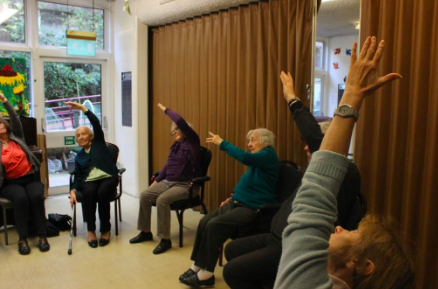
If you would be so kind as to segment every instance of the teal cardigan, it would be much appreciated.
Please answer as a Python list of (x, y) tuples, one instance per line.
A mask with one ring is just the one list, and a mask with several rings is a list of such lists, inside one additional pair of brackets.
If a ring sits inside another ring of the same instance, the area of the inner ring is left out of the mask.
[(275, 150), (271, 147), (266, 147), (256, 153), (252, 153), (246, 152), (239, 148), (231, 144), (227, 141), (223, 141), (220, 145), (220, 149), (241, 163), (250, 167), (247, 171), (241, 178), (238, 184), (236, 185), (232, 199), (252, 209), (256, 209), (265, 204), (276, 203), (276, 188), (279, 172), (279, 161)]

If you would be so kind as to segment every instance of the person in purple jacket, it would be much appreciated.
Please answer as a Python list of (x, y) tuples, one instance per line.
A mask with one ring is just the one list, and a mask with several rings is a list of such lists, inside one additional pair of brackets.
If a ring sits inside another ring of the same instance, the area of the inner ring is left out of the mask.
[(188, 198), (188, 191), (192, 178), (197, 177), (200, 170), (200, 139), (198, 135), (188, 123), (177, 113), (159, 103), (158, 107), (162, 109), (170, 118), (173, 121), (170, 134), (174, 137), (175, 141), (170, 149), (170, 153), (165, 166), (148, 189), (141, 193), (140, 198), (140, 204), (137, 229), (142, 231), (135, 237), (130, 240), (131, 245), (132, 244), (153, 240), (153, 236), (151, 232), (151, 206), (156, 203), (157, 210), (157, 236), (162, 239), (158, 246), (153, 251), (154, 255), (163, 253), (172, 247), (170, 236), (170, 222), (171, 214), (170, 205), (176, 201)]

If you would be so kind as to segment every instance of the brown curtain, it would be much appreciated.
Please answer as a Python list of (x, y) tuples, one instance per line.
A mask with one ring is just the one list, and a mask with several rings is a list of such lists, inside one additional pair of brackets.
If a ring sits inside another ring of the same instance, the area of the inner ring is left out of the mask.
[(185, 119), (193, 124), (201, 139), (201, 144), (213, 151), (213, 157), (209, 171), (211, 179), (206, 188), (206, 205), (211, 210), (217, 208), (221, 201), (228, 197), (246, 169), (243, 165), (219, 150), (218, 146), (205, 144), (205, 140), (209, 131), (216, 133), (238, 147), (246, 149), (246, 135), (248, 130), (265, 126), (277, 135), (276, 148), (280, 159), (292, 159), (305, 168), (307, 163), (298, 131), (295, 127), (286, 103), (282, 96), (282, 87), (278, 77), (281, 70), (291, 71), (296, 83), (296, 92), (307, 104), (305, 87), (310, 81), (312, 1), (271, 0), (255, 3), (152, 29), (151, 57), (152, 61), (151, 124), (151, 148), (152, 170), (156, 171), (164, 167), (173, 138), (169, 136), (171, 122), (156, 105), (161, 103), (181, 114)]
[(402, 74), (403, 79), (383, 88), (373, 97), (366, 100), (358, 123), (355, 153), (355, 160), (361, 172), (363, 189), (372, 212), (395, 217), (400, 223), (401, 230), (414, 238), (419, 250), (417, 270), (418, 288), (438, 288), (438, 190), (438, 107), (438, 2), (433, 0), (362, 0), (361, 43), (363, 43), (367, 35), (374, 35), (385, 40), (385, 52), (379, 68), (381, 75), (394, 71)]

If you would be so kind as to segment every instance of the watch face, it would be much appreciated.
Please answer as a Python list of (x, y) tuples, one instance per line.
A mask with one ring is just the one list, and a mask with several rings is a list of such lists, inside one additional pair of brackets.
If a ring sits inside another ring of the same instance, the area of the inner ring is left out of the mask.
[(352, 113), (350, 108), (346, 106), (343, 106), (339, 107), (339, 113), (343, 115), (350, 114)]

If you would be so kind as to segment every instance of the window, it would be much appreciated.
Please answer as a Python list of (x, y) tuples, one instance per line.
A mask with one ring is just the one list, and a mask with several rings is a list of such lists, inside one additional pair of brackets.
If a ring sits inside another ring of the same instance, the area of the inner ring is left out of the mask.
[(323, 95), (322, 91), (323, 85), (323, 78), (321, 77), (315, 77), (314, 84), (314, 89), (313, 108), (313, 115), (316, 116), (321, 116), (323, 115), (321, 109), (321, 100)]
[(64, 105), (64, 101), (75, 101), (81, 103), (96, 115), (100, 120), (102, 107), (101, 102), (101, 64), (76, 63), (54, 62), (44, 62), (44, 88), (45, 104), (46, 126), (46, 131), (71, 130), (82, 125), (89, 125), (88, 119), (81, 111), (75, 110), (70, 110), (68, 106)]
[(96, 9), (60, 4), (39, 1), (38, 6), (39, 43), (40, 44), (54, 46), (66, 46), (66, 29), (75, 30), (96, 32), (97, 36), (96, 45), (96, 49), (104, 49), (104, 10), (100, 9)]
[[(31, 52), (26, 52), (12, 51), (0, 50), (0, 89), (8, 99), (12, 105), (17, 111), (19, 115), (28, 116), (31, 114), (30, 105), (30, 100), (31, 82), (28, 80), (31, 79), (30, 74)], [(0, 112), (4, 114), (7, 113), (3, 106), (0, 106)]]
[(24, 0), (0, 0), (0, 42), (25, 43), (25, 13)]
[(324, 57), (324, 43), (319, 41), (316, 41), (315, 50), (315, 69), (323, 70), (324, 68), (324, 61), (323, 63)]

